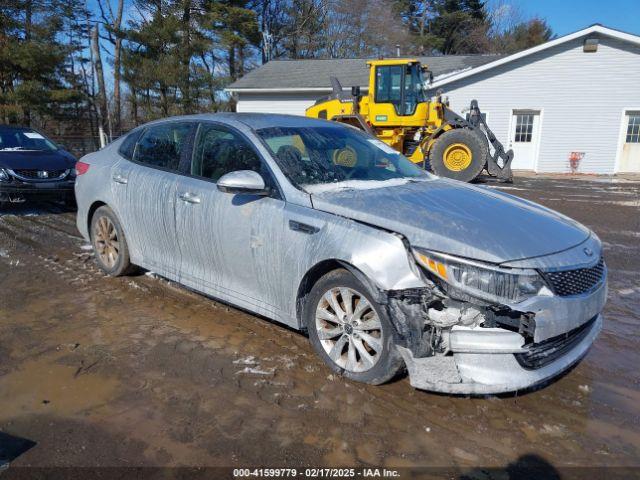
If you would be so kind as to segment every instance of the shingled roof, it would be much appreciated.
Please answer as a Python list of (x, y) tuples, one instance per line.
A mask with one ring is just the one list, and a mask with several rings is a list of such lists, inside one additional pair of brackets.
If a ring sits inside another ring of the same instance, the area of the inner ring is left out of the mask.
[[(345, 88), (353, 86), (368, 87), (368, 74), (367, 59), (310, 59), (308, 60), (273, 60), (251, 71), (241, 78), (230, 85), (227, 90), (232, 92), (253, 90), (257, 89), (277, 91), (317, 91), (331, 88), (330, 77), (335, 76)], [(446, 56), (412, 57), (419, 59), (422, 64), (427, 64), (436, 78), (444, 75), (457, 73), (483, 65), (501, 58), (499, 55), (448, 55)]]

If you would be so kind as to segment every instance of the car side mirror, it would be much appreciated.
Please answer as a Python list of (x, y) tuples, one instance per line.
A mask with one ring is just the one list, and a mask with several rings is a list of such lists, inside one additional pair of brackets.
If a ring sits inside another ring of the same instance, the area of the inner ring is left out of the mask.
[(217, 182), (217, 189), (225, 193), (240, 194), (267, 195), (271, 192), (266, 186), (264, 180), (261, 175), (256, 172), (249, 170), (241, 170), (230, 172), (222, 176)]

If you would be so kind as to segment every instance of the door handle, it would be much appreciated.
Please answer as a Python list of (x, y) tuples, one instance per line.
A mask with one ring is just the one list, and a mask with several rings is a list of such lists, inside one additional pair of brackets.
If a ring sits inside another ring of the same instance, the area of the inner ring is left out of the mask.
[(293, 220), (289, 220), (289, 228), (294, 231), (297, 231), (311, 235), (317, 233), (320, 229), (314, 226)]
[(192, 193), (188, 192), (185, 192), (178, 195), (179, 199), (187, 203), (195, 204), (199, 204), (201, 202), (200, 198), (196, 195)]
[(127, 184), (128, 180), (127, 178), (119, 174), (115, 174), (112, 176), (112, 180), (117, 183), (122, 184)]

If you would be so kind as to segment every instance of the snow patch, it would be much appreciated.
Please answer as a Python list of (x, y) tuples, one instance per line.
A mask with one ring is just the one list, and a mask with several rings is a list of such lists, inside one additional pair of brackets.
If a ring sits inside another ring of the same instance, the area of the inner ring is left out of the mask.
[(527, 189), (523, 188), (507, 186), (494, 186), (490, 185), (486, 187), (491, 189), (506, 190), (523, 191), (527, 191)]
[(440, 75), (434, 76), (433, 81), (436, 82), (438, 81), (449, 77), (472, 69), (472, 67), (466, 67), (464, 68), (451, 71), (450, 71)]
[(257, 367), (245, 367), (245, 368), (241, 370), (236, 372), (236, 376), (238, 374), (242, 374), (249, 373), (247, 374), (266, 375), (271, 375), (274, 373), (275, 369), (262, 370)]
[(247, 365), (256, 365), (259, 363), (255, 360), (255, 356), (248, 356), (248, 357), (240, 359), (235, 360), (234, 359), (233, 364)]
[(415, 179), (409, 178), (396, 178), (398, 179), (380, 180), (348, 180), (339, 182), (319, 184), (303, 185), (301, 186), (308, 194), (319, 194), (344, 190), (364, 190), (384, 188), (388, 187), (404, 185)]
[(620, 289), (617, 293), (624, 296), (631, 295), (635, 293), (635, 289), (633, 288), (628, 288), (624, 289)]
[(135, 289), (139, 289), (142, 290), (143, 288), (135, 282), (130, 280), (126, 283), (131, 287)]

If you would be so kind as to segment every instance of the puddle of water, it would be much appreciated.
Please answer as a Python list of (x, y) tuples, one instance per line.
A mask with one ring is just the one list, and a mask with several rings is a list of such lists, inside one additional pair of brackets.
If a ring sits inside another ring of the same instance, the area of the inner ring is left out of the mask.
[(19, 416), (35, 414), (76, 415), (85, 410), (99, 406), (109, 401), (116, 389), (118, 384), (117, 380), (93, 374), (77, 374), (78, 367), (69, 366), (52, 363), (51, 359), (28, 361), (20, 368), (0, 377), (0, 422)]

